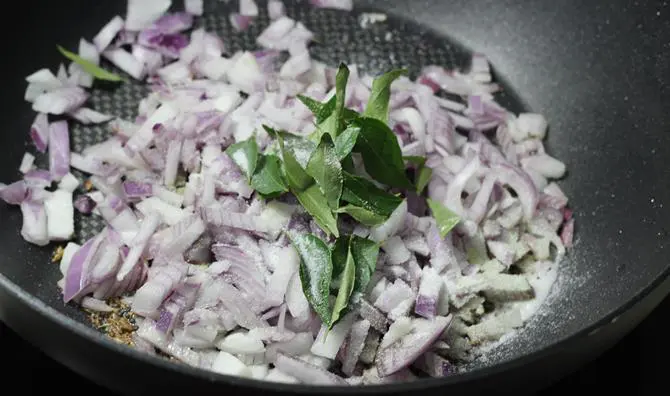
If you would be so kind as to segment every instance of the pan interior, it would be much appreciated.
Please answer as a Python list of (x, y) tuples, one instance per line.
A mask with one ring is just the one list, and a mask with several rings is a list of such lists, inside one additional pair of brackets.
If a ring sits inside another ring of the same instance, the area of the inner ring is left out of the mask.
[[(612, 297), (616, 290), (607, 282), (621, 282), (621, 260), (614, 256), (620, 250), (614, 224), (593, 223), (596, 207), (582, 187), (588, 185), (596, 196), (603, 181), (591, 168), (583, 147), (596, 146), (599, 142), (591, 140), (583, 141), (581, 147), (567, 146), (579, 131), (570, 128), (576, 124), (564, 118), (570, 114), (548, 111), (551, 126), (553, 116), (560, 119), (561, 130), (552, 129), (549, 134), (548, 149), (550, 153), (567, 162), (570, 175), (561, 183), (576, 209), (577, 241), (574, 249), (560, 265), (559, 279), (547, 303), (528, 325), (504, 343), (487, 354), (472, 366), (491, 365), (529, 353), (567, 336), (593, 322), (625, 301), (648, 282), (648, 277), (639, 276), (623, 286), (626, 291), (617, 298)], [(341, 62), (357, 65), (361, 73), (378, 73), (392, 68), (407, 67), (414, 78), (423, 66), (435, 64), (451, 68), (466, 68), (471, 52), (446, 36), (429, 30), (399, 14), (389, 13), (387, 20), (362, 27), (360, 14), (373, 10), (359, 9), (352, 14), (331, 10), (321, 10), (287, 0), (287, 13), (304, 24), (317, 35), (311, 51), (315, 58), (333, 66)], [(2, 273), (30, 294), (75, 320), (88, 323), (79, 309), (62, 303), (56, 282), (60, 277), (57, 264), (50, 263), (51, 248), (40, 248), (24, 243), (20, 236), (21, 216), (18, 208), (0, 205), (2, 247)], [(245, 33), (235, 33), (227, 17), (230, 8), (225, 2), (206, 2), (206, 13), (201, 22), (207, 30), (214, 30), (223, 38), (229, 53), (241, 49), (256, 49), (255, 38), (268, 23), (265, 8), (260, 6), (261, 15)], [(94, 109), (130, 120), (135, 118), (139, 101), (148, 91), (141, 85), (132, 81), (113, 88), (95, 89), (92, 94), (91, 104)], [(23, 134), (17, 132), (11, 137), (0, 137), (3, 147), (10, 149), (3, 161), (5, 166), (0, 169), (0, 180), (6, 182), (19, 178), (15, 170), (24, 151), (29, 148)], [(90, 145), (104, 140), (109, 134), (106, 126), (87, 126), (71, 123), (72, 149), (78, 152)], [(503, 76), (495, 76), (504, 89), (498, 100), (512, 111), (518, 112), (529, 108), (506, 81)], [(76, 241), (81, 243), (103, 227), (98, 218), (76, 215)], [(98, 23), (66, 37), (68, 44), (76, 45), (75, 34), (91, 38), (103, 23), (114, 14), (105, 6), (106, 13), (91, 19)], [(34, 115), (26, 104), (11, 123), (13, 131), (26, 131)], [(604, 286), (599, 290), (608, 303), (594, 302), (598, 293), (596, 286)], [(56, 68), (57, 63), (32, 66)], [(613, 248), (608, 252), (602, 252), (600, 246)], [(629, 216), (623, 218), (629, 223), (636, 219)], [(612, 208), (605, 206), (599, 209), (606, 212)], [(559, 106), (566, 100), (558, 98)]]

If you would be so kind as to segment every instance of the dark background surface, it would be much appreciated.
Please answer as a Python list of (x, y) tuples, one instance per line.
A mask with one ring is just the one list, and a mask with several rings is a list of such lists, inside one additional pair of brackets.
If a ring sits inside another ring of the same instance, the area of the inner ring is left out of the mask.
[[(541, 396), (568, 395), (576, 391), (596, 390), (603, 392), (614, 390), (629, 395), (646, 395), (658, 393), (657, 389), (667, 389), (667, 357), (670, 353), (670, 343), (667, 338), (668, 328), (667, 324), (670, 313), (670, 298), (666, 298), (643, 323), (613, 348), (595, 361), (550, 388), (537, 394)], [(55, 362), (24, 341), (15, 333), (0, 322), (0, 352), (5, 360), (6, 365), (2, 372), (3, 388), (21, 389), (23, 395), (35, 395), (53, 391), (55, 385), (67, 390), (70, 396), (82, 394), (101, 396), (111, 396), (115, 394), (94, 384)]]

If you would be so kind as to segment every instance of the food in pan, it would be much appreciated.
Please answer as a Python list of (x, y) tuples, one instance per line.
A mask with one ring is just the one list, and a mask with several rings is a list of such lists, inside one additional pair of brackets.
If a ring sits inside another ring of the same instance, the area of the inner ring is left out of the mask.
[[(204, 9), (202, 1), (185, 0), (183, 11), (170, 11), (170, 0), (129, 1), (126, 17), (114, 16), (90, 42), (81, 38), (77, 54), (59, 46), (70, 66), (61, 65), (56, 74), (46, 68), (29, 75), (25, 98), (37, 113), (29, 132), (36, 151), (24, 154), (21, 180), (0, 187), (0, 198), (20, 208), (23, 216), (22, 237), (33, 245), (66, 244), (57, 257), (63, 277), (59, 283), (65, 301), (95, 312), (96, 322), (111, 335), (149, 353), (160, 353), (191, 365), (216, 372), (276, 382), (342, 385), (402, 381), (422, 376), (446, 376), (458, 370), (458, 363), (476, 357), (476, 347), (493, 342), (523, 326), (542, 303), (555, 279), (558, 264), (572, 245), (574, 222), (567, 198), (555, 181), (564, 175), (566, 166), (543, 149), (548, 121), (537, 113), (514, 114), (495, 101), (498, 87), (485, 57), (475, 53), (467, 70), (451, 70), (428, 64), (414, 80), (401, 68), (370, 76), (351, 64), (332, 68), (309, 56), (314, 33), (287, 14), (281, 1), (271, 0), (263, 8), (251, 0), (242, 0), (228, 21), (238, 32), (269, 18), (254, 50), (228, 52), (225, 38), (197, 26)], [(143, 82), (148, 89), (133, 121), (93, 110), (87, 100), (96, 79), (103, 85)], [(69, 148), (71, 123), (108, 124), (110, 138), (76, 153)], [(104, 219), (105, 227), (88, 240), (75, 242), (75, 212)], [(353, 8), (350, 1), (311, 1), (316, 6), (344, 12)], [(116, 66), (121, 75), (111, 72), (103, 63)], [(366, 24), (380, 20), (367, 15)]]

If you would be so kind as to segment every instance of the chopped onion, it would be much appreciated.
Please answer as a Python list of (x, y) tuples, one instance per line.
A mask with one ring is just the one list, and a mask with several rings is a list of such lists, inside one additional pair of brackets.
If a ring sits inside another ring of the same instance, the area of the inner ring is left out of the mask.
[(147, 28), (155, 21), (163, 15), (169, 8), (171, 4), (171, 0), (128, 0), (125, 27), (126, 30), (137, 31)]
[(323, 8), (327, 8), (338, 9), (347, 11), (351, 11), (353, 8), (353, 0), (310, 0), (310, 4), (316, 7)]
[(99, 32), (93, 39), (93, 42), (97, 48), (98, 52), (103, 52), (112, 42), (117, 35), (124, 27), (125, 22), (121, 17), (117, 15), (110, 20)]
[(193, 15), (197, 15), (199, 16), (203, 14), (203, 0), (184, 0), (184, 7), (186, 11), (187, 12)]

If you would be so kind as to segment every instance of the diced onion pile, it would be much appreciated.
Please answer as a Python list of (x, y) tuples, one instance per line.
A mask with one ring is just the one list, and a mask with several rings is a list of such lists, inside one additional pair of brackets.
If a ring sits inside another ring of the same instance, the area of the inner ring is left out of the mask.
[[(227, 53), (225, 39), (201, 28), (193, 30), (194, 19), (203, 13), (202, 0), (184, 0), (184, 11), (170, 13), (171, 0), (129, 0), (126, 18), (115, 16), (90, 42), (82, 38), (78, 50), (81, 57), (97, 65), (104, 58), (134, 79), (147, 82), (152, 92), (140, 102), (135, 121), (119, 119), (86, 107), (94, 78), (74, 62), (55, 73), (43, 68), (27, 77), (26, 99), (37, 113), (29, 133), (37, 152), (48, 154), (48, 170), (37, 168), (34, 154), (26, 153), (20, 166), (23, 179), (8, 185), (0, 184), (0, 199), (21, 208), (25, 241), (44, 247), (51, 241), (70, 241), (74, 234), (74, 210), (104, 218), (107, 227), (83, 244), (67, 243), (61, 263), (63, 299), (97, 311), (111, 311), (105, 299), (126, 295), (139, 319), (134, 346), (154, 354), (157, 349), (188, 364), (220, 373), (278, 382), (314, 384), (364, 384), (406, 381), (423, 375), (440, 377), (456, 372), (456, 362), (471, 358), (472, 346), (496, 340), (527, 321), (520, 303), (542, 297), (534, 285), (553, 280), (556, 264), (572, 244), (574, 222), (567, 198), (553, 180), (564, 176), (565, 164), (547, 154), (543, 145), (548, 123), (542, 115), (531, 113), (513, 114), (494, 101), (496, 90), (486, 58), (476, 53), (467, 72), (427, 65), (415, 82), (402, 76), (391, 86), (390, 123), (405, 156), (426, 156), (433, 173), (427, 196), (453, 210), (462, 220), (455, 230), (442, 239), (422, 197), (409, 195), (384, 224), (372, 228), (352, 224), (356, 234), (381, 243), (382, 250), (366, 294), (328, 333), (305, 299), (298, 271), (300, 258), (284, 236), (286, 229), (311, 232), (319, 228), (295, 201), (259, 199), (236, 164), (223, 151), (231, 144), (255, 135), (261, 151), (272, 142), (262, 124), (304, 135), (314, 131), (314, 115), (295, 96), (300, 93), (321, 101), (333, 96), (335, 70), (311, 58), (307, 48), (313, 35), (303, 24), (286, 16), (281, 0), (267, 2), (270, 24), (257, 39), (260, 50)], [(84, 124), (109, 122), (112, 137), (79, 153), (71, 152), (68, 124), (60, 115)], [(352, 68), (345, 106), (358, 111), (369, 98), (372, 78)], [(229, 16), (238, 31), (258, 22), (259, 6), (252, 0), (240, 0), (239, 11)], [(312, 0), (314, 6), (351, 10), (352, 1)], [(88, 174), (93, 191), (83, 191), (71, 168)], [(459, 102), (436, 96), (441, 91), (463, 98)], [(278, 64), (280, 52), (288, 50), (288, 61)]]

